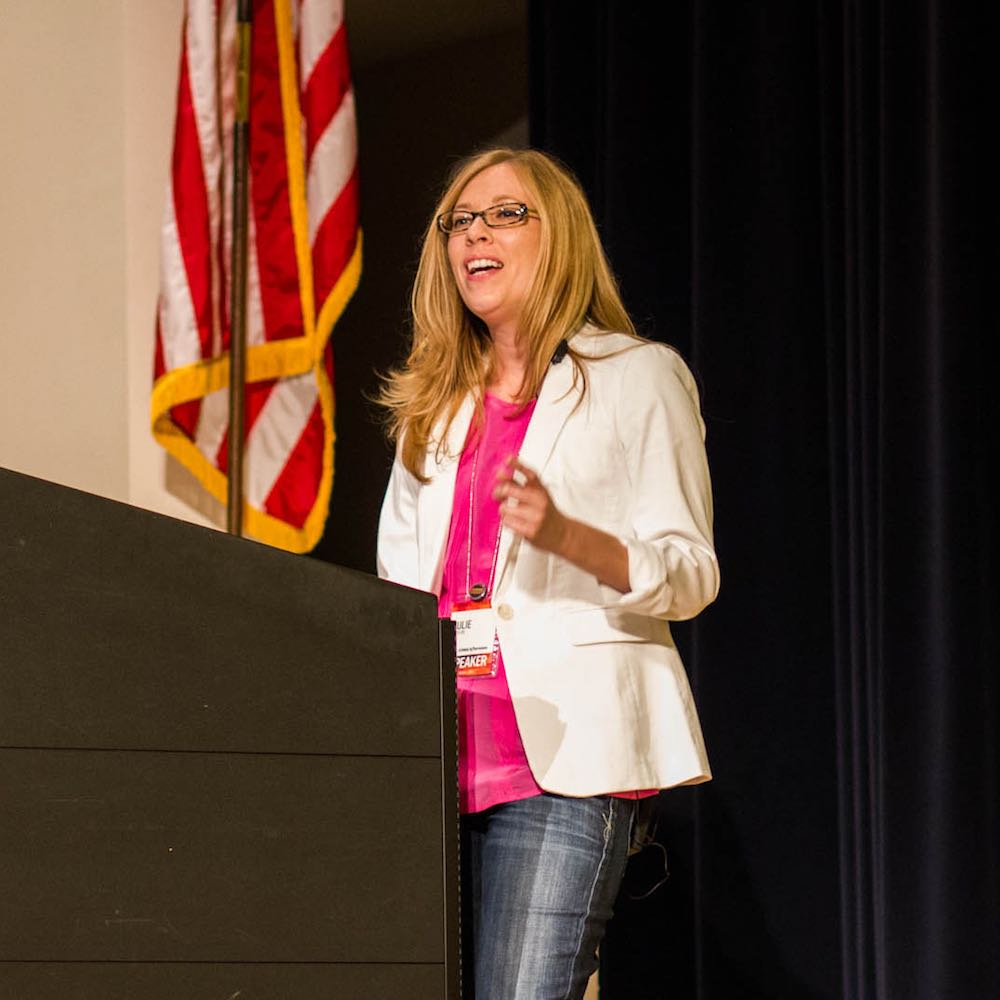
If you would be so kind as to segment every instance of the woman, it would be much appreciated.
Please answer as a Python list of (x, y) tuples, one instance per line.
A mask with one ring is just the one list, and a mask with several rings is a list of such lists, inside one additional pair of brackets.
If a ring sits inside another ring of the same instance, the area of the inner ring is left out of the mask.
[(379, 575), (439, 595), (441, 613), (456, 619), (464, 898), (470, 906), (478, 1000), (582, 998), (622, 875), (636, 800), (658, 789), (708, 780), (710, 773), (691, 693), (667, 623), (692, 617), (715, 598), (719, 580), (713, 545), (711, 493), (695, 384), (676, 352), (637, 337), (616, 288), (581, 188), (565, 168), (541, 152), (498, 149), (471, 158), (456, 169), (426, 235), (412, 297), (414, 333), (411, 354), (383, 389), (397, 451), (379, 528)]

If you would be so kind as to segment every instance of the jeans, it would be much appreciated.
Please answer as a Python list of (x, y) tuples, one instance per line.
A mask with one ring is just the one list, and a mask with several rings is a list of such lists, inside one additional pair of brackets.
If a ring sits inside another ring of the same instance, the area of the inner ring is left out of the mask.
[[(577, 800), (547, 794), (500, 805), (462, 818), (462, 864), (464, 1000), (574, 1000), (584, 996), (588, 980), (597, 967), (596, 953), (620, 885), (629, 845), (635, 801), (604, 796)], [(474, 954), (474, 993), (469, 960)]]

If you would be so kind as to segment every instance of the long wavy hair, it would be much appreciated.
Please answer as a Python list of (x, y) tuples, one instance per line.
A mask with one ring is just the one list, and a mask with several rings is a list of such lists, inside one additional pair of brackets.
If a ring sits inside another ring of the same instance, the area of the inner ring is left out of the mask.
[[(467, 183), (483, 170), (503, 162), (512, 164), (540, 218), (541, 234), (538, 262), (520, 318), (519, 335), (527, 349), (527, 370), (517, 398), (526, 403), (537, 395), (556, 348), (588, 322), (600, 329), (636, 335), (607, 260), (582, 188), (570, 170), (550, 155), (538, 151), (497, 148), (473, 156), (457, 164), (427, 226), (411, 298), (412, 346), (405, 363), (385, 376), (377, 401), (387, 408), (389, 438), (398, 442), (403, 465), (422, 482), (427, 449), (435, 445), (439, 456), (451, 424), (464, 399), (471, 393), (480, 414), (493, 363), (492, 344), (486, 325), (464, 306), (449, 264), (446, 235), (437, 228), (436, 216), (453, 209)], [(575, 379), (581, 378), (586, 392), (586, 373), (580, 356), (570, 349)]]

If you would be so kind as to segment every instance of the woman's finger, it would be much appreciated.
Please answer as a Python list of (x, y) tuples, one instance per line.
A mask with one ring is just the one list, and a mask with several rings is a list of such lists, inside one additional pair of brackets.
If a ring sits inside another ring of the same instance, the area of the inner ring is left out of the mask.
[(530, 483), (539, 482), (539, 478), (536, 472), (530, 467), (526, 465), (516, 456), (512, 456), (512, 469), (522, 474), (526, 484)]
[(504, 480), (497, 484), (494, 488), (492, 495), (495, 500), (501, 500), (505, 499), (509, 496), (514, 496), (521, 500), (525, 500), (534, 495), (539, 495), (543, 492), (536, 486), (523, 486), (518, 484), (512, 480)]
[(514, 484), (506, 484), (495, 489), (492, 497), (503, 506), (520, 506), (525, 509), (537, 510), (542, 511), (549, 503), (548, 495), (536, 486), (521, 487)]

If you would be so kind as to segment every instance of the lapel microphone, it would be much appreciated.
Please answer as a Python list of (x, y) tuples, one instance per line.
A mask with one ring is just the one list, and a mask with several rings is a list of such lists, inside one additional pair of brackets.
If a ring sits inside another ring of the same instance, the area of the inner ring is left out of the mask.
[(564, 359), (568, 352), (568, 342), (564, 337), (556, 347), (551, 360), (551, 365), (557, 365)]

